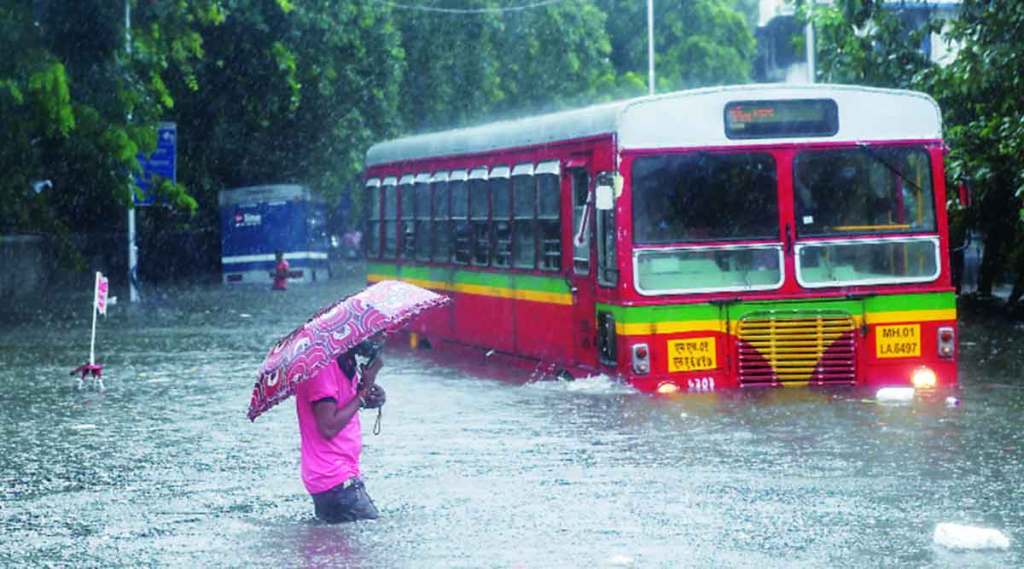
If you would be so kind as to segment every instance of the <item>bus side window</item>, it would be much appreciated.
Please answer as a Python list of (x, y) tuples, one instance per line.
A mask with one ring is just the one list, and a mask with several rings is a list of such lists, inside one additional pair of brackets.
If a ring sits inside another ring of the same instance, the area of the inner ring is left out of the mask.
[(368, 222), (366, 234), (366, 255), (370, 258), (376, 258), (380, 256), (380, 247), (381, 243), (380, 239), (381, 225), (381, 190), (379, 184), (379, 179), (374, 179), (375, 185), (367, 185), (366, 189), (368, 218)]
[(493, 229), (493, 243), (492, 262), (495, 267), (510, 268), (511, 260), (511, 186), (509, 177), (492, 177), (489, 182), (491, 192)]
[(534, 175), (514, 175), (512, 179), (514, 205), (513, 206), (513, 264), (515, 268), (528, 269), (535, 269), (537, 256), (536, 241), (536, 216), (537, 202), (536, 181)]
[(451, 243), (450, 239), (451, 231), (449, 192), (449, 185), (447, 181), (438, 181), (433, 183), (433, 252), (432, 259), (436, 262), (448, 262), (451, 254)]
[(468, 204), (469, 200), (468, 185), (464, 178), (460, 180), (453, 180), (449, 182), (451, 197), (451, 208), (454, 251), (453, 249), (453, 263), (465, 265), (469, 264), (471, 256), (471, 232), (468, 219)]
[[(618, 271), (616, 261), (616, 246), (615, 209), (603, 210), (595, 208), (597, 256), (597, 279), (599, 284), (606, 287), (615, 287), (618, 282)], [(612, 186), (613, 182), (612, 174), (602, 173), (597, 177), (598, 185), (605, 183)]]
[(538, 221), (540, 240), (540, 269), (547, 271), (559, 271), (561, 267), (561, 242), (559, 177), (554, 174), (542, 174), (537, 176), (538, 182)]
[(397, 190), (394, 177), (389, 180), (385, 180), (383, 188), (384, 198), (384, 231), (385, 232), (383, 257), (387, 258), (395, 258), (397, 253), (398, 232), (397, 215), (398, 203)]
[(398, 185), (398, 217), (402, 220), (398, 223), (401, 228), (401, 244), (397, 254), (403, 259), (412, 259), (415, 255), (416, 224), (413, 220), (416, 215), (416, 194), (414, 193), (413, 178), (412, 174), (408, 174), (401, 177), (401, 181)]
[(485, 177), (477, 177), (469, 180), (470, 211), (472, 256), (471, 261), (474, 266), (486, 266), (490, 264), (490, 225), (489, 221), (490, 205), (488, 186)]
[(416, 259), (422, 261), (429, 261), (431, 257), (431, 239), (432, 235), (431, 218), (431, 189), (429, 181), (418, 179), (414, 187), (415, 199), (415, 245)]
[[(584, 219), (585, 211), (587, 206), (589, 191), (589, 176), (587, 171), (583, 169), (572, 169), (571, 173), (573, 208), (573, 268), (575, 273), (579, 275), (588, 275), (590, 271), (590, 239), (592, 231), (592, 224)], [(576, 244), (576, 237), (579, 233), (581, 223), (588, 227), (583, 228), (581, 244)]]

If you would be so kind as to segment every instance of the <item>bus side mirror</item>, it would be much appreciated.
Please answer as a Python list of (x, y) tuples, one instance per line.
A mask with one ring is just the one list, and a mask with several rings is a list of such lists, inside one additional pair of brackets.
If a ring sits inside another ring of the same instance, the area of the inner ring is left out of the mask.
[(966, 181), (961, 180), (959, 183), (958, 190), (959, 195), (958, 196), (961, 207), (970, 207), (972, 200), (972, 194), (971, 189), (969, 185)]

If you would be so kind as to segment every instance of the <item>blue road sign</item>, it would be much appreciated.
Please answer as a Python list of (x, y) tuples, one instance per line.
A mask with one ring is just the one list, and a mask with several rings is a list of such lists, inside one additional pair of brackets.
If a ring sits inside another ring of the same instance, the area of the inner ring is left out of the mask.
[(133, 197), (135, 206), (146, 206), (153, 205), (156, 200), (153, 190), (153, 177), (156, 176), (176, 182), (176, 146), (177, 132), (175, 123), (161, 123), (157, 132), (157, 146), (153, 153), (147, 157), (141, 153), (137, 156), (143, 172), (134, 174), (135, 183), (142, 192), (142, 197), (137, 194)]

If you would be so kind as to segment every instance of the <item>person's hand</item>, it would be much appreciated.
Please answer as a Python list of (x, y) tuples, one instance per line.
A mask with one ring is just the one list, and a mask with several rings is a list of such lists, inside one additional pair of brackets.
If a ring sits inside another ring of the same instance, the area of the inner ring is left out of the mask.
[(383, 361), (382, 357), (378, 356), (369, 365), (362, 368), (359, 389), (360, 396), (365, 398), (371, 388), (375, 383), (377, 374), (383, 365)]
[(374, 383), (364, 398), (363, 403), (363, 407), (369, 409), (374, 409), (383, 406), (386, 401), (386, 394), (384, 389), (378, 384)]

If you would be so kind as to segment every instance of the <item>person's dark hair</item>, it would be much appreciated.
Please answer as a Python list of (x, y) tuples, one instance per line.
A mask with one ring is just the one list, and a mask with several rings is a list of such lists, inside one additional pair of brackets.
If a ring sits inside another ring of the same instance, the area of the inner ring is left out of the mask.
[(284, 253), (283, 250), (275, 250), (275, 258), (279, 259), (283, 258)]

